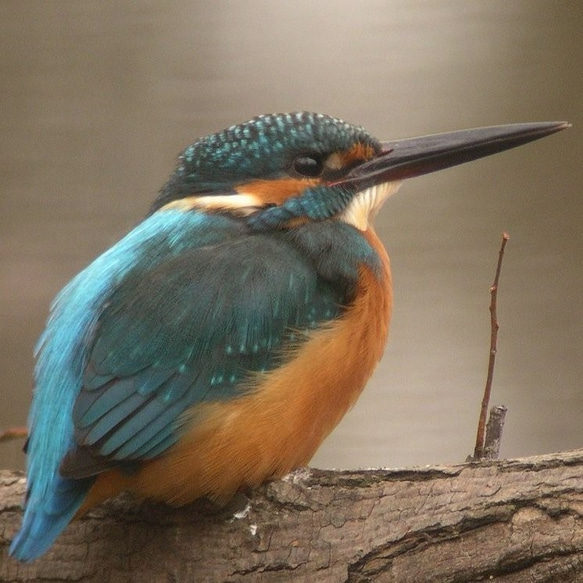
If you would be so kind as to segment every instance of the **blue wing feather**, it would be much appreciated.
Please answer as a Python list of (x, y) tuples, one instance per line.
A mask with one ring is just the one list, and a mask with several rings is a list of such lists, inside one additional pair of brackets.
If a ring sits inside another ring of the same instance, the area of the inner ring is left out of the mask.
[[(241, 381), (251, 373), (270, 369), (276, 364), (281, 348), (290, 342), (290, 329), (307, 329), (340, 313), (343, 296), (332, 285), (320, 281), (312, 263), (284, 237), (255, 234), (209, 246), (186, 250), (154, 268), (137, 268), (125, 278), (111, 295), (98, 323), (98, 333), (89, 357), (91, 388), (81, 388), (73, 412), (77, 448), (69, 452), (62, 466), (63, 474), (77, 478), (76, 451), (87, 447), (96, 459), (96, 471), (103, 471), (102, 457), (109, 457), (113, 464), (129, 459), (147, 459), (162, 452), (179, 438), (178, 418), (185, 410), (197, 404), (241, 394)], [(88, 473), (87, 456), (82, 453), (82, 476)], [(95, 371), (107, 381), (97, 390)]]

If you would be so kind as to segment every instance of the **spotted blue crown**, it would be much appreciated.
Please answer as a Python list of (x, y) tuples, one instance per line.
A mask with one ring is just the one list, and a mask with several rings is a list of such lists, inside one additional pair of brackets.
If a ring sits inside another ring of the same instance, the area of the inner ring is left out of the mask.
[(173, 200), (196, 193), (228, 193), (234, 184), (259, 179), (276, 179), (285, 175), (285, 169), (289, 169), (295, 157), (303, 153), (323, 154), (347, 150), (356, 142), (369, 145), (377, 152), (380, 146), (377, 140), (368, 134), (363, 127), (351, 125), (340, 119), (321, 114), (305, 112), (262, 115), (200, 139), (187, 147), (179, 157), (178, 164), (168, 183), (163, 187), (154, 206), (154, 210)]

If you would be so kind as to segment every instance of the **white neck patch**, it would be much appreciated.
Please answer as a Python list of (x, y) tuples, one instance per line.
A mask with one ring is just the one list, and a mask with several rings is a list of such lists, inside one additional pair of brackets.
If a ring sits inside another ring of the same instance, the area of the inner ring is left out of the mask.
[(392, 195), (397, 192), (403, 181), (396, 181), (376, 185), (366, 189), (356, 194), (349, 204), (339, 216), (340, 220), (352, 225), (361, 231), (365, 231), (369, 228), (370, 224), (385, 201)]
[(260, 198), (252, 194), (240, 193), (242, 194), (218, 195), (192, 196), (172, 201), (163, 207), (163, 209), (176, 209), (186, 211), (196, 208), (212, 211), (229, 211), (242, 216), (246, 216), (251, 214), (266, 205)]

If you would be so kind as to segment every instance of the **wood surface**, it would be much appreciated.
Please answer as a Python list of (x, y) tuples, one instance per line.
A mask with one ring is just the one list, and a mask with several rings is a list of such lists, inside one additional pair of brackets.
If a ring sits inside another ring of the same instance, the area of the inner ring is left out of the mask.
[(47, 555), (34, 563), (21, 564), (7, 556), (8, 546), (23, 517), (20, 504), (26, 485), (22, 473), (0, 471), (0, 581), (199, 582), (368, 582), (458, 582), (492, 580), (516, 583), (583, 581), (583, 449), (570, 452), (519, 459), (405, 469), (350, 471), (299, 470), (248, 495), (241, 495), (227, 508), (220, 510), (203, 501), (178, 509), (122, 497), (108, 502), (82, 519), (71, 524)]

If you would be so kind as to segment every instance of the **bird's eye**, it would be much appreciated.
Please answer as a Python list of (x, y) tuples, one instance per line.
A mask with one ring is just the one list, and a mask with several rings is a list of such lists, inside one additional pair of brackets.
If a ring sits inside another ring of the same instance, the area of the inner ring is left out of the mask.
[(324, 162), (321, 156), (310, 154), (312, 155), (301, 155), (295, 158), (293, 165), (294, 170), (299, 174), (309, 177), (316, 177), (320, 175), (324, 168)]

